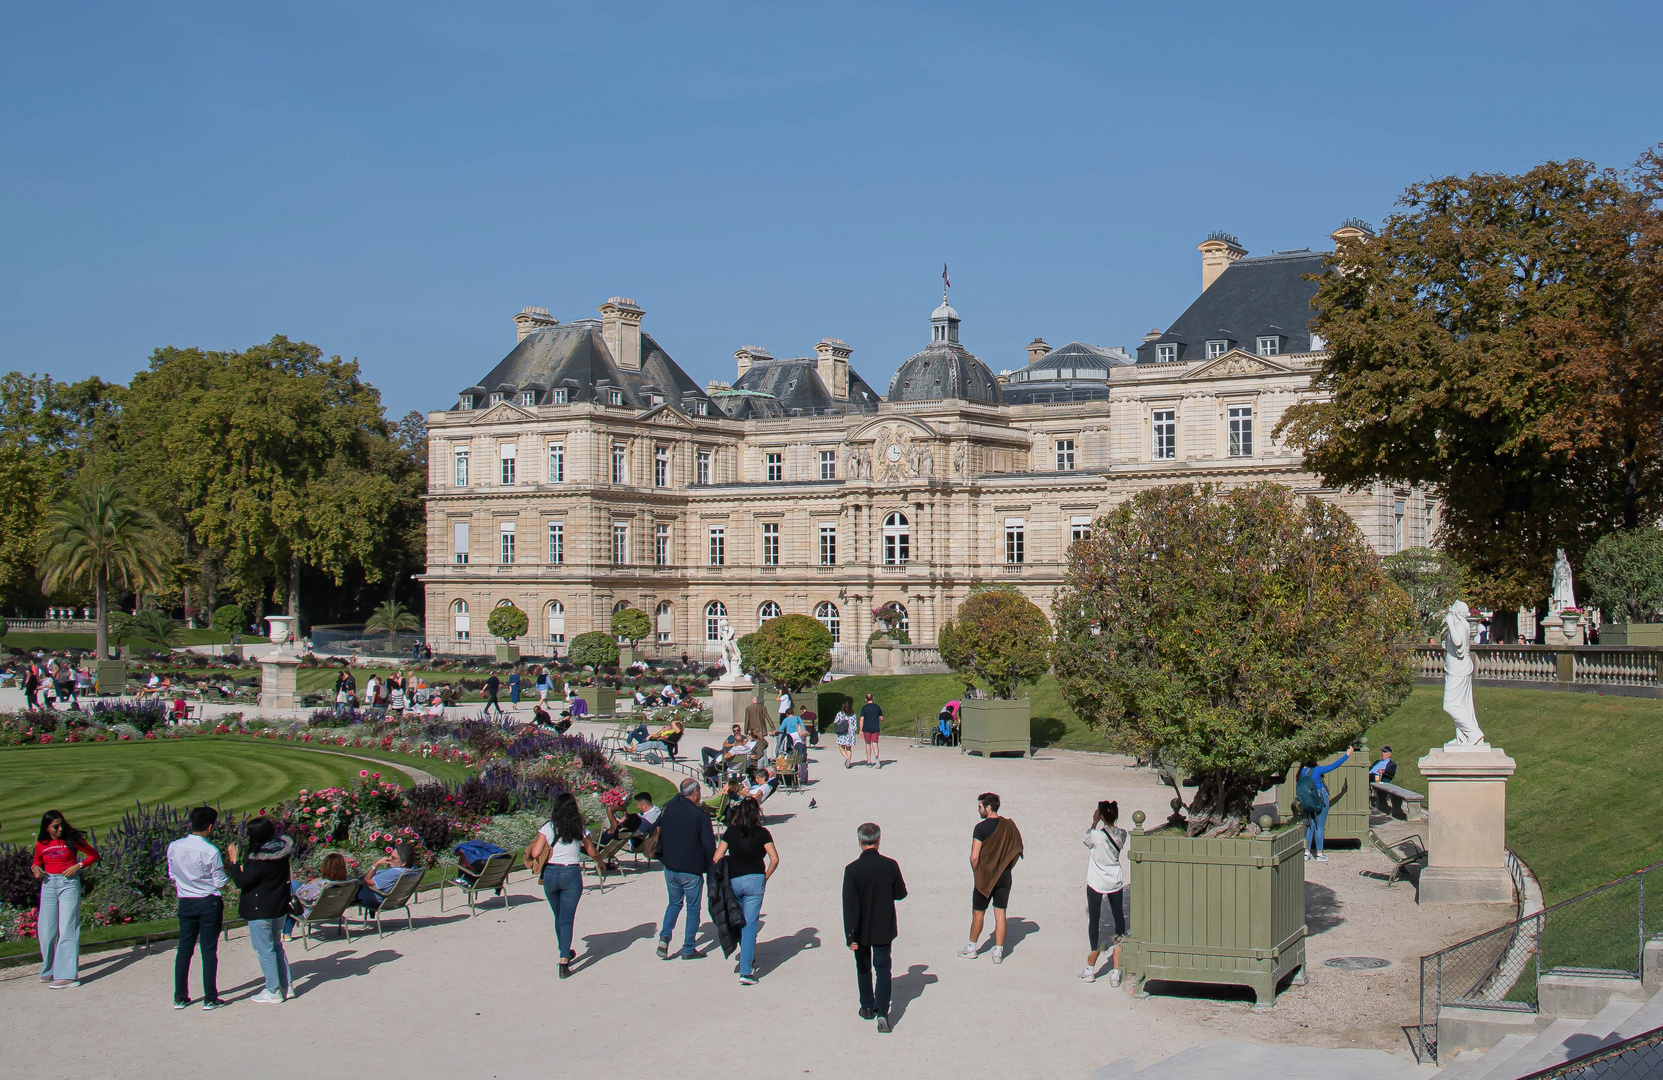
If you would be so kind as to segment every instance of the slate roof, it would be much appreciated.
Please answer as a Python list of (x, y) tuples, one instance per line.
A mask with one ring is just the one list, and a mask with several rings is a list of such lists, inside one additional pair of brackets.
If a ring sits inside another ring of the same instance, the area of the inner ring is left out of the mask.
[(733, 384), (733, 389), (768, 394), (778, 403), (781, 415), (819, 415), (876, 412), (881, 398), (851, 367), (849, 371), (849, 399), (835, 399), (820, 377), (816, 358), (755, 361)]
[(1000, 385), (986, 364), (955, 341), (933, 341), (929, 346), (900, 365), (891, 380), (888, 396), (889, 402), (922, 401), (952, 398), (997, 404), (1001, 402)]
[(1238, 346), (1254, 352), (1258, 336), (1279, 335), (1279, 353), (1311, 352), (1309, 323), (1314, 314), (1309, 304), (1317, 291), (1317, 282), (1303, 280), (1302, 275), (1322, 273), (1325, 253), (1300, 250), (1239, 259), (1230, 265), (1179, 317), (1164, 334), (1137, 347), (1138, 363), (1158, 362), (1157, 344), (1178, 343), (1178, 361), (1204, 361), (1208, 340), (1227, 340), (1229, 349)]
[(513, 394), (528, 389), (538, 393), (536, 404), (548, 404), (551, 390), (566, 386), (570, 403), (599, 401), (604, 389), (621, 389), (624, 403), (640, 410), (653, 405), (649, 395), (656, 394), (664, 401), (692, 415), (695, 401), (710, 400), (698, 384), (679, 367), (647, 332), (641, 335), (642, 370), (638, 372), (622, 369), (611, 355), (602, 336), (601, 320), (583, 319), (533, 332), (520, 341), (478, 384), (461, 392)]

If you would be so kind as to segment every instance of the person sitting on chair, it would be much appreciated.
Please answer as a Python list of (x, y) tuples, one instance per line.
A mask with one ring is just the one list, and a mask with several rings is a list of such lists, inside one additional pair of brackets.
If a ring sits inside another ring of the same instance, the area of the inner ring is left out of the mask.
[(750, 773), (751, 781), (746, 787), (744, 793), (750, 797), (756, 799), (759, 804), (763, 802), (776, 791), (780, 783), (778, 775), (770, 767), (763, 766)]
[(673, 761), (679, 741), (685, 730), (685, 725), (680, 719), (670, 721), (670, 725), (653, 734), (639, 749), (644, 754), (661, 754)]
[(647, 837), (657, 825), (661, 812), (654, 804), (651, 794), (641, 790), (634, 795), (635, 810), (618, 815), (610, 806), (603, 805), (607, 826), (600, 836), (600, 843), (604, 845), (624, 834), (633, 834), (629, 842), (633, 850), (639, 850)]
[(415, 866), (416, 856), (414, 845), (407, 841), (398, 843), (391, 854), (376, 861), (365, 877), (357, 895), (358, 903), (367, 910), (372, 912), (378, 909), (401, 877), (408, 873), (421, 873)]
[(706, 773), (714, 775), (716, 764), (723, 760), (729, 750), (741, 740), (742, 727), (738, 724), (734, 724), (730, 734), (719, 748), (715, 747), (704, 747), (700, 749), (702, 765)]

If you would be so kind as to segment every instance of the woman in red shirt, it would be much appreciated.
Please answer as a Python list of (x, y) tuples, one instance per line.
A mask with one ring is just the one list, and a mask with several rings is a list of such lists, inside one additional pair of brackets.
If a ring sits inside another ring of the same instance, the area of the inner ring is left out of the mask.
[(60, 811), (50, 810), (43, 815), (31, 866), (34, 877), (42, 881), (37, 929), (43, 963), (39, 978), (53, 990), (77, 986), (82, 884), (80, 876), (84, 868), (98, 861), (98, 854), (87, 838), (72, 826)]

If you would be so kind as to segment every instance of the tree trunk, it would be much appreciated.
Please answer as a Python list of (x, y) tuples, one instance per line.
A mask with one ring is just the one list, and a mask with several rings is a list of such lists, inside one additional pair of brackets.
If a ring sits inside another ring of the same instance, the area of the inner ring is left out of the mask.
[(1519, 639), (1519, 622), (1517, 609), (1496, 610), (1492, 615), (1490, 627), (1490, 642), (1496, 644), (1517, 644)]
[(100, 568), (95, 577), (95, 650), (98, 660), (110, 660), (109, 637), (107, 619), (108, 592), (106, 571)]
[(1260, 788), (1255, 781), (1234, 772), (1197, 774), (1197, 790), (1188, 807), (1187, 835), (1231, 837), (1244, 834), (1257, 835), (1260, 829), (1251, 819), (1253, 804)]

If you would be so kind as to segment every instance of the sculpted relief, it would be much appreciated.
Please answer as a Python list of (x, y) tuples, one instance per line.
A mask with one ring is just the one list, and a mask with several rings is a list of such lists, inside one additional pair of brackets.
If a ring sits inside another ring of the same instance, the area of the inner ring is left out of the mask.
[(872, 433), (873, 441), (869, 447), (851, 447), (847, 453), (852, 478), (892, 482), (915, 478), (929, 478), (935, 474), (934, 448), (931, 441), (916, 437), (918, 433), (910, 425), (888, 424)]

